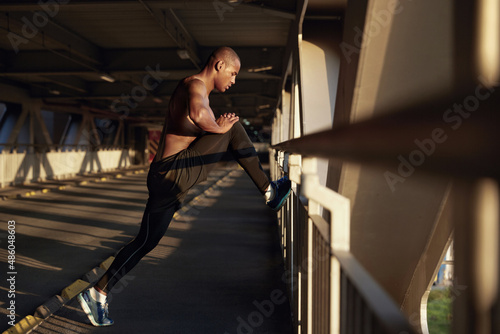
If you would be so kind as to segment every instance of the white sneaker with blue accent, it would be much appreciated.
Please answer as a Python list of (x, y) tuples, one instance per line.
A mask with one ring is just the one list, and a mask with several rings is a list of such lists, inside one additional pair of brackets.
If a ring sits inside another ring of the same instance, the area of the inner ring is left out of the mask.
[(283, 206), (290, 194), (291, 190), (291, 182), (286, 175), (278, 180), (271, 182), (271, 186), (274, 190), (274, 198), (266, 202), (267, 205), (274, 210), (277, 211)]
[(108, 317), (108, 303), (100, 303), (93, 299), (90, 294), (89, 290), (85, 290), (85, 291), (79, 294), (77, 298), (82, 308), (86, 314), (90, 321), (94, 326), (108, 326), (113, 325), (114, 321)]

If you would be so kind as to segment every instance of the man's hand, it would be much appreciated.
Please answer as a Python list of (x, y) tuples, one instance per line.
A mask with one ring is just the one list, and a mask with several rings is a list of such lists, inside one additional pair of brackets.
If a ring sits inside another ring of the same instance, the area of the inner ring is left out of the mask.
[(239, 121), (239, 117), (237, 116), (233, 113), (225, 113), (216, 120), (216, 122), (223, 132), (224, 133), (225, 133), (230, 130), (233, 125), (234, 124)]

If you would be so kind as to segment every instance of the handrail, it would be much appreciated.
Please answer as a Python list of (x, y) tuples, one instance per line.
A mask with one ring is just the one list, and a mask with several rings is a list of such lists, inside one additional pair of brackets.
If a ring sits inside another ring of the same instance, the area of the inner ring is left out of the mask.
[(487, 100), (480, 101), (476, 109), (464, 108), (457, 113), (453, 109), (457, 102), (457, 98), (437, 99), (414, 105), (401, 110), (395, 110), (385, 115), (350, 125), (307, 135), (274, 145), (273, 149), (299, 155), (326, 158), (335, 158), (344, 161), (382, 165), (397, 170), (400, 163), (412, 164), (420, 169), (447, 175), (471, 177), (492, 177), (500, 179), (500, 156), (492, 152), (500, 152), (500, 132), (497, 127), (500, 122), (500, 115), (497, 111), (500, 100), (498, 94), (492, 94)]
[(353, 255), (349, 252), (338, 250), (332, 251), (332, 253), (340, 263), (343, 273), (349, 277), (351, 284), (355, 285), (358, 292), (370, 307), (370, 309), (376, 316), (388, 333), (400, 334), (405, 333), (409, 334), (411, 330), (407, 321), (402, 317), (401, 312), (394, 302), (375, 280), (371, 276)]
[[(356, 319), (356, 326), (360, 326), (366, 316), (373, 317), (375, 323), (370, 325), (372, 330), (383, 329), (383, 333), (415, 333), (407, 319), (390, 296), (363, 267), (350, 251), (350, 202), (348, 198), (320, 184), (317, 172), (317, 158), (304, 157), (299, 154), (291, 154), (276, 150), (274, 154), (277, 165), (284, 172), (288, 172), (290, 178), (297, 187), (294, 191), (296, 196), (294, 201), (279, 218), (283, 233), (282, 240), (296, 240), (293, 231), (304, 234), (304, 240), (296, 254), (293, 248), (284, 247), (285, 257), (291, 258), (289, 270), (296, 273), (296, 281), (299, 285), (298, 293), (291, 292), (294, 309), (299, 319), (296, 324), (297, 328), (304, 326), (303, 330), (309, 334), (328, 329), (328, 333), (339, 333), (352, 330), (352, 319)], [(320, 206), (330, 212), (330, 218), (327, 220), (321, 215)], [(298, 269), (301, 257), (308, 259), (302, 270)], [(316, 263), (316, 270), (311, 261), (315, 256), (324, 259)], [(301, 215), (297, 210), (301, 202), (305, 211)], [(354, 288), (355, 302), (349, 292), (350, 287)], [(326, 252), (327, 260), (323, 256), (321, 252)], [(301, 309), (306, 304), (306, 310)], [(300, 285), (305, 278), (304, 285)], [(361, 300), (360, 304), (353, 305)], [(360, 307), (366, 310), (361, 312)]]

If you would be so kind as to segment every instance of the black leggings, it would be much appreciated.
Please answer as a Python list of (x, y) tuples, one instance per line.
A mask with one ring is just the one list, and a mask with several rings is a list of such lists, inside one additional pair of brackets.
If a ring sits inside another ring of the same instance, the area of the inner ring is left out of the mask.
[(261, 193), (264, 194), (269, 184), (269, 180), (262, 168), (254, 148), (244, 129), (238, 121), (226, 134), (205, 134), (192, 143), (189, 148), (173, 156), (155, 160), (151, 165), (148, 175), (148, 183), (149, 197), (143, 217), (138, 235), (118, 252), (115, 259), (106, 272), (95, 286), (106, 293), (110, 292), (115, 284), (124, 276), (148, 253), (155, 248), (165, 233), (175, 212), (179, 207), (189, 189), (195, 185), (206, 179), (208, 173), (214, 168), (216, 163), (226, 158), (228, 154), (232, 156), (248, 174)]

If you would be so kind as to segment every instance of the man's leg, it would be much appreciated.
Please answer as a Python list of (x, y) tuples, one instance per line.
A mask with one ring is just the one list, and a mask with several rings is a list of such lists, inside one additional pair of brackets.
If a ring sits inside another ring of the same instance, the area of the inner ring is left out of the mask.
[(157, 245), (165, 233), (176, 210), (176, 205), (161, 212), (150, 213), (148, 207), (146, 207), (138, 235), (129, 243), (121, 249), (106, 272), (94, 287), (98, 291), (93, 291), (87, 290), (77, 297), (82, 307), (88, 316), (93, 325), (98, 326), (107, 326), (113, 324), (107, 313), (106, 295), (110, 292), (115, 284), (122, 278), (148, 253)]
[(266, 196), (266, 204), (276, 212), (283, 206), (291, 191), (291, 182), (286, 176), (276, 181), (270, 182), (261, 165), (254, 147), (241, 123), (237, 122), (233, 126), (230, 131), (223, 134), (208, 134), (204, 135), (193, 143), (190, 147), (200, 154), (208, 173), (214, 167), (216, 162), (220, 161), (227, 152), (230, 152), (236, 160), (248, 174), (261, 193)]
[(154, 249), (164, 235), (173, 217), (176, 208), (172, 207), (164, 211), (155, 213), (150, 213), (148, 208), (145, 210), (138, 235), (130, 242), (120, 250), (115, 259), (106, 272), (96, 285), (99, 289), (107, 294), (111, 291), (114, 285), (124, 276), (147, 254)]
[(264, 194), (268, 188), (270, 184), (269, 180), (261, 165), (253, 144), (249, 138), (241, 123), (237, 122), (233, 126), (230, 131), (223, 134), (207, 134), (196, 140), (190, 147), (198, 152), (202, 157), (207, 173), (215, 167), (215, 163), (220, 161), (228, 151), (234, 158), (250, 177), (261, 193)]

